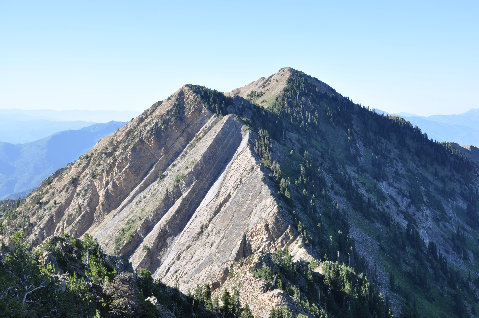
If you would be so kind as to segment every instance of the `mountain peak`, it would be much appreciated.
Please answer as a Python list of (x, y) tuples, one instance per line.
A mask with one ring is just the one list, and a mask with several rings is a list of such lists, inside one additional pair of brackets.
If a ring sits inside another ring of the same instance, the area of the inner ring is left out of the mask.
[(230, 96), (240, 96), (267, 108), (272, 106), (276, 100), (277, 97), (284, 93), (287, 88), (296, 80), (299, 80), (310, 84), (315, 87), (317, 92), (324, 93), (332, 96), (339, 95), (334, 89), (325, 83), (313, 77), (308, 75), (301, 71), (288, 67), (283, 67), (277, 72), (267, 78), (263, 77), (243, 87), (238, 88), (226, 94)]
[(263, 106), (268, 107), (273, 104), (277, 96), (281, 94), (287, 86), (288, 81), (291, 75), (294, 70), (290, 67), (286, 67), (281, 69), (276, 73), (266, 78), (263, 77), (243, 87), (234, 90), (227, 94), (231, 96), (240, 96)]

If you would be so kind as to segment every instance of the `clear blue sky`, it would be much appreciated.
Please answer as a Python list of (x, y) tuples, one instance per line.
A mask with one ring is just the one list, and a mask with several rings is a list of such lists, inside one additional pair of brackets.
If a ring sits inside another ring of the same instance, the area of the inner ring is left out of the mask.
[(225, 91), (244, 85), (262, 76), (268, 76), (284, 66), (291, 66), (328, 83), (341, 93), (359, 103), (392, 112), (408, 112), (422, 115), (456, 113), (479, 107), (479, 1), (242, 1), (138, 1), (2, 1), (0, 5), (0, 108), (94, 109), (143, 110), (154, 102), (165, 98), (185, 83), (199, 84)]

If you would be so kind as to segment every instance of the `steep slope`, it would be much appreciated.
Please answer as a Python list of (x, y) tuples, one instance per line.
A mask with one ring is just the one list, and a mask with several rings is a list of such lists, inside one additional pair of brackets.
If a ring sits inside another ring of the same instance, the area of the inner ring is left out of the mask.
[(20, 193), (28, 192), (36, 187), (47, 177), (56, 170), (63, 167), (68, 163), (73, 161), (93, 147), (97, 141), (116, 130), (125, 124), (121, 122), (111, 122), (103, 124), (96, 124), (77, 130), (70, 130), (59, 132), (51, 136), (32, 142), (24, 144), (12, 144), (0, 142), (0, 199)]
[[(474, 314), (477, 289), (478, 257), (478, 180), (477, 167), (449, 145), (432, 142), (416, 128), (401, 118), (378, 115), (337, 94), (303, 73), (289, 69), (283, 69), (278, 74), (290, 73), (281, 93), (265, 107), (272, 110), (275, 125), (266, 126), (273, 141), (269, 167), (277, 177), (279, 190), (288, 183), (299, 232), (303, 232), (303, 240), (310, 243), (313, 250), (318, 249), (317, 256), (352, 264), (358, 269), (366, 272), (377, 282), (384, 294), (388, 296), (396, 313), (401, 311), (401, 307), (415, 307), (407, 299), (415, 299), (416, 306), (431, 316), (464, 313)], [(243, 94), (253, 102), (265, 91), (273, 91), (271, 87), (259, 86), (259, 93), (249, 87), (233, 91), (232, 95)], [(464, 272), (473, 274), (469, 277)]]
[(22, 228), (36, 244), (54, 234), (66, 233), (76, 236), (91, 233), (108, 252), (128, 257), (135, 268), (148, 268), (154, 276), (186, 293), (197, 285), (211, 284), (213, 295), (218, 296), (228, 290), (239, 289), (241, 301), (249, 304), (254, 315), (267, 317), (272, 308), (286, 307), (294, 313), (319, 317), (327, 312), (333, 316), (390, 317), (389, 304), (396, 314), (452, 317), (475, 314), (479, 281), (478, 203), (479, 185), (477, 166), (451, 146), (433, 142), (402, 118), (379, 115), (353, 103), (322, 82), (288, 67), (266, 79), (261, 79), (226, 95), (197, 86), (187, 85), (163, 102), (157, 103), (116, 133), (105, 138), (77, 162), (51, 176), (14, 212), (7, 213), (3, 223), (8, 228)]
[[(22, 217), (8, 219), (5, 224), (12, 227), (20, 227), (37, 244), (52, 235), (63, 233), (80, 236), (90, 232), (108, 252), (128, 257), (135, 268), (145, 268), (151, 270), (154, 276), (171, 285), (178, 283), (183, 292), (209, 282), (217, 287), (226, 279), (229, 267), (239, 259), (253, 253), (274, 251), (292, 241), (295, 235), (291, 232), (289, 218), (282, 209), (264, 178), (260, 162), (252, 149), (254, 134), (236, 116), (216, 114), (209, 110), (230, 102), (222, 94), (197, 87), (185, 86), (165, 101), (156, 104), (114, 134), (103, 139), (89, 152), (81, 157), (78, 161), (55, 173), (30, 195), (17, 213)], [(211, 97), (206, 104), (204, 94)]]

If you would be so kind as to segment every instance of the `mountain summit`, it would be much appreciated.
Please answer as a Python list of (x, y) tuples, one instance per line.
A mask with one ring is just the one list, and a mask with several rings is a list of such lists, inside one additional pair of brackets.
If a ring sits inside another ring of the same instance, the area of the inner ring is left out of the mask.
[(325, 83), (292, 68), (283, 68), (277, 73), (225, 94), (199, 86), (186, 85), (165, 100), (156, 103), (117, 132), (104, 138), (90, 151), (74, 163), (54, 173), (14, 211), (3, 216), (3, 224), (8, 229), (21, 229), (35, 245), (50, 237), (66, 233), (76, 237), (92, 235), (107, 253), (128, 258), (135, 269), (148, 269), (156, 279), (185, 293), (207, 283), (214, 295), (237, 291), (240, 303), (248, 305), (255, 316), (268, 317), (289, 312), (311, 316), (338, 316), (385, 317), (400, 313), (432, 316), (475, 315), (478, 288), (479, 230), (478, 201), (479, 187), (478, 166), (450, 144), (436, 144), (402, 118), (379, 115), (351, 102)]
[(288, 87), (290, 82), (302, 79), (307, 81), (316, 88), (316, 92), (325, 93), (331, 96), (339, 95), (333, 88), (315, 78), (309, 76), (302, 72), (289, 67), (281, 69), (276, 73), (267, 78), (262, 77), (262, 78), (243, 87), (236, 89), (226, 95), (233, 96), (239, 96), (253, 101), (259, 105), (265, 107), (269, 107), (273, 105), (277, 97), (283, 94)]

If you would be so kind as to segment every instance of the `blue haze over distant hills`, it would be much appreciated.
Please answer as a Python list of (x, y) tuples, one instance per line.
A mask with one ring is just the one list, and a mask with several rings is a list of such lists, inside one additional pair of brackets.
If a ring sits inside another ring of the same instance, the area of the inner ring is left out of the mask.
[[(403, 117), (414, 125), (419, 127), (423, 133), (426, 133), (430, 139), (442, 142), (455, 142), (463, 146), (470, 145), (479, 146), (479, 109), (473, 109), (461, 114), (444, 115), (420, 116), (402, 113), (396, 115)], [(383, 111), (375, 110), (379, 113), (387, 113)]]
[(8, 198), (13, 198), (25, 195), (38, 185), (53, 172), (73, 161), (93, 147), (100, 139), (107, 135), (112, 133), (125, 124), (125, 122), (112, 122), (95, 124), (78, 130), (70, 130), (59, 132), (48, 137), (33, 142), (22, 144), (15, 144), (0, 142), (0, 199)]
[(91, 125), (95, 123), (105, 123), (111, 121), (127, 121), (138, 115), (138, 111), (114, 111), (100, 110), (96, 111), (80, 110), (27, 110), (5, 109), (0, 109), (0, 142), (6, 142), (15, 144), (31, 142), (51, 135), (57, 132), (74, 129), (80, 129)]

